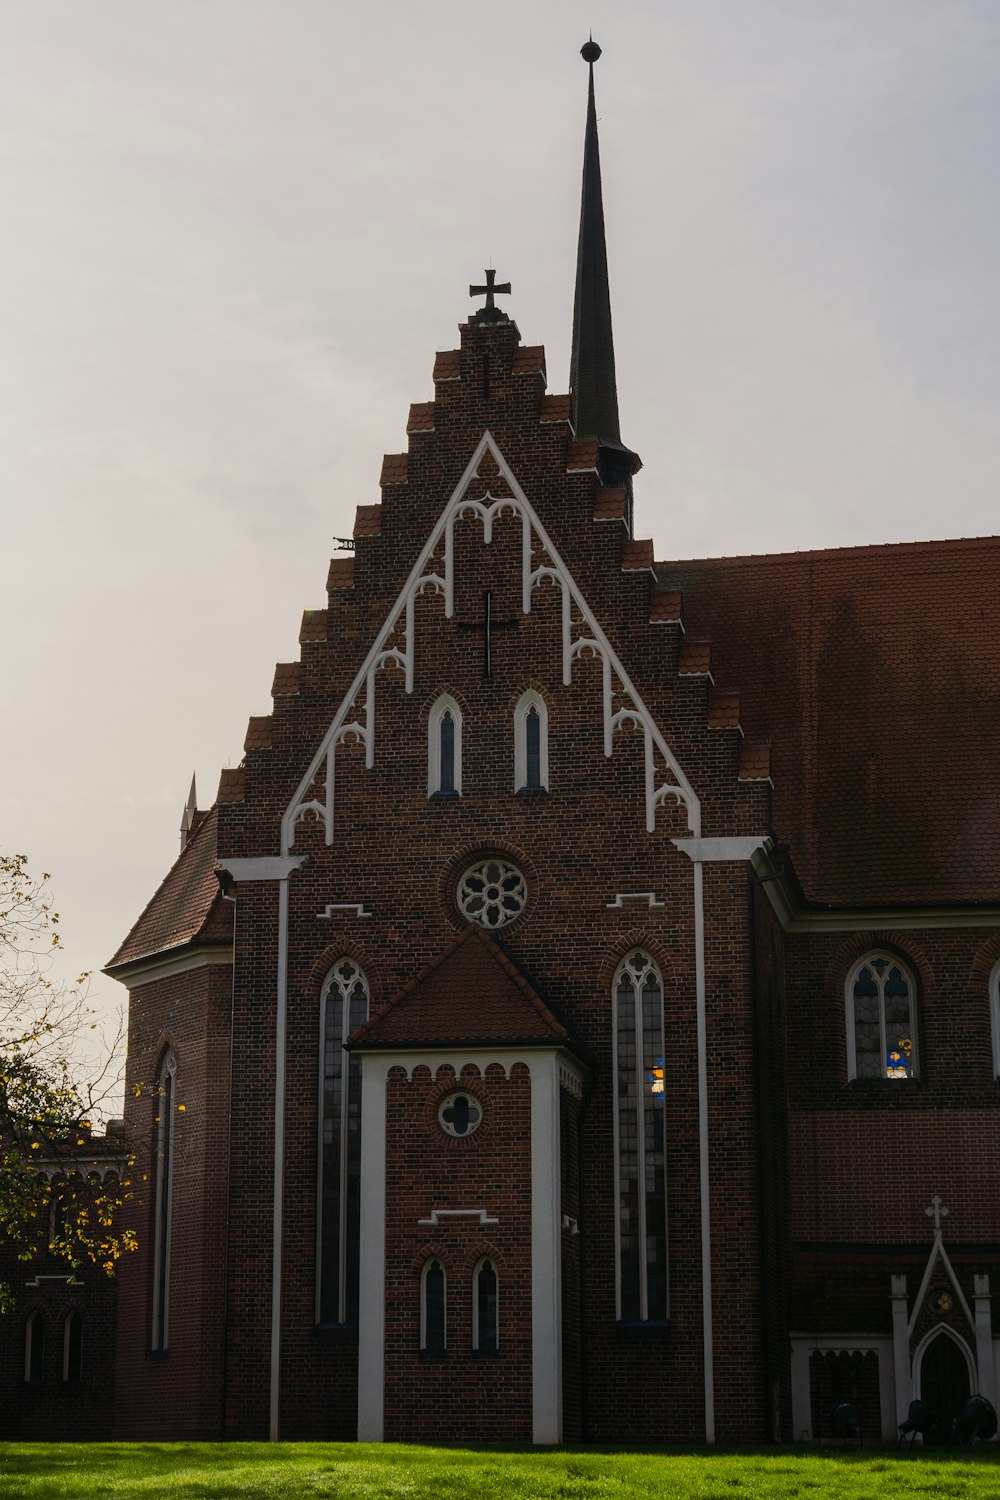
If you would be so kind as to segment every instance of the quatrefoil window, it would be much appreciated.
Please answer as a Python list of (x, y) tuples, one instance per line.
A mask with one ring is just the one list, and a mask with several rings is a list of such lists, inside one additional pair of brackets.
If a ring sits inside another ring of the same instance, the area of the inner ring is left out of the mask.
[(481, 1123), (482, 1115), (481, 1106), (475, 1098), (466, 1093), (451, 1093), (442, 1101), (438, 1111), (439, 1123), (446, 1134), (455, 1137), (464, 1137), (473, 1133)]
[(456, 894), (459, 909), (466, 918), (488, 929), (496, 929), (511, 921), (521, 913), (527, 900), (527, 886), (523, 875), (515, 866), (494, 857), (479, 863), (466, 870), (459, 881)]

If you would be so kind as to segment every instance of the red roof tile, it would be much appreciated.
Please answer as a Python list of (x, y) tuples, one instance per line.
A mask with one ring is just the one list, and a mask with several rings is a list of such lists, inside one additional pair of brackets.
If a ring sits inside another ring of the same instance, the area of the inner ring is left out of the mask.
[(569, 445), (567, 460), (567, 472), (598, 472), (598, 444), (596, 439), (572, 441)]
[(545, 372), (545, 352), (543, 346), (520, 346), (515, 349), (512, 368), (514, 374), (541, 374), (544, 378)]
[(622, 565), (622, 571), (652, 571), (654, 554), (653, 543), (651, 539), (630, 539), (623, 542)]
[(252, 716), (249, 720), (244, 743), (244, 750), (271, 748), (272, 739), (271, 734), (273, 721), (271, 716)]
[(108, 970), (116, 970), (134, 962), (190, 944), (197, 940), (232, 945), (232, 905), (223, 900), (214, 872), (217, 866), (217, 811), (213, 808), (196, 826), (176, 861), (107, 966)]
[(216, 800), (218, 804), (243, 802), (245, 787), (245, 770), (241, 768), (223, 769), (221, 773), (219, 787)]
[(650, 617), (650, 623), (676, 623), (682, 621), (683, 601), (680, 589), (655, 590), (651, 598)]
[(569, 423), (571, 419), (571, 397), (567, 395), (544, 395), (542, 399), (540, 421), (544, 423), (557, 423), (564, 422)]
[(299, 643), (308, 642), (325, 641), (327, 637), (327, 625), (328, 613), (326, 609), (321, 610), (308, 610), (304, 611), (299, 634)]
[(731, 728), (740, 726), (740, 696), (738, 692), (723, 692), (715, 691), (710, 696), (708, 708), (708, 724), (710, 728)]
[(688, 626), (712, 635), (714, 657), (727, 679), (741, 684), (741, 722), (748, 740), (770, 742), (774, 785), (772, 813), (777, 836), (789, 845), (796, 875), (810, 900), (835, 904), (995, 902), (1000, 898), (1000, 537), (680, 562), (661, 566), (661, 577), (682, 588)]
[(379, 535), (381, 530), (382, 504), (369, 504), (367, 505), (358, 505), (356, 509), (356, 516), (353, 533), (353, 537)]
[(331, 559), (328, 570), (327, 591), (354, 587), (354, 570), (355, 562), (353, 557)]
[(681, 645), (678, 668), (678, 674), (684, 676), (711, 676), (712, 647), (710, 642), (705, 640), (693, 640), (686, 638)]
[(622, 489), (612, 489), (604, 488), (598, 490), (595, 499), (595, 506), (594, 517), (595, 521), (625, 521), (626, 491)]
[(741, 747), (738, 766), (738, 779), (742, 781), (766, 781), (770, 779), (770, 748), (765, 745), (748, 745), (744, 743)]
[(407, 482), (408, 455), (404, 454), (390, 454), (384, 455), (379, 484), (383, 487)]
[(556, 1044), (568, 1040), (568, 1033), (496, 941), (478, 926), (470, 926), (353, 1034), (350, 1040), (353, 1047), (399, 1047), (451, 1043), (501, 1044), (530, 1042)]
[(273, 696), (293, 695), (299, 693), (299, 662), (292, 663), (280, 663), (276, 665), (271, 691)]
[(434, 431), (435, 403), (431, 402), (415, 403), (410, 405), (406, 430), (408, 434), (430, 432)]
[(461, 350), (452, 351), (438, 352), (436, 355), (433, 373), (433, 380), (437, 382), (461, 379)]

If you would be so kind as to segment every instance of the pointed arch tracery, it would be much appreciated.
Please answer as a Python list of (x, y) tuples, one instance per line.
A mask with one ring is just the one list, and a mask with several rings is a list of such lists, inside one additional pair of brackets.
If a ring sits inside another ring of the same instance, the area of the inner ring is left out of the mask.
[(452, 694), (440, 694), (431, 708), (428, 717), (428, 796), (460, 796), (462, 792), (462, 710)]
[(623, 1321), (665, 1321), (669, 1316), (665, 1126), (665, 1080), (663, 986), (660, 971), (647, 951), (636, 948), (617, 966), (612, 989), (613, 1014), (617, 1281), (617, 1317)]
[(544, 697), (534, 689), (529, 689), (522, 694), (514, 708), (514, 791), (538, 792), (547, 790), (549, 785), (548, 742), (548, 709)]

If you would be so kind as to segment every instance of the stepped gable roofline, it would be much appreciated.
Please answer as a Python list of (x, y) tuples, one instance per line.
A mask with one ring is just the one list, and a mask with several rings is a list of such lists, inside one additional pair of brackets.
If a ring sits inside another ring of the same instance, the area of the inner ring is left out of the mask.
[(711, 635), (713, 667), (727, 686), (740, 690), (740, 720), (749, 746), (770, 745), (773, 831), (787, 847), (806, 900), (815, 907), (885, 908), (968, 907), (998, 904), (1000, 892), (1000, 536), (657, 563), (660, 587), (681, 590), (686, 627), (693, 638)]
[(569, 1033), (495, 939), (476, 924), (469, 926), (349, 1037), (350, 1050), (391, 1049), (425, 1046), (571, 1045)]
[(232, 908), (224, 903), (215, 874), (218, 863), (218, 810), (214, 806), (195, 826), (184, 848), (126, 937), (103, 971), (112, 975), (134, 963), (198, 943), (231, 944)]

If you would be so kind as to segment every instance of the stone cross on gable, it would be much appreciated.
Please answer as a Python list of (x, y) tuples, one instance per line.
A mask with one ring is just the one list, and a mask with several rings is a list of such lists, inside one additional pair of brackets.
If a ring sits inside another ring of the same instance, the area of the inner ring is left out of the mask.
[(949, 1214), (949, 1210), (942, 1202), (939, 1195), (935, 1194), (931, 1201), (931, 1205), (925, 1208), (925, 1214), (929, 1217), (934, 1217), (935, 1233), (940, 1235), (941, 1229), (941, 1219)]
[(474, 286), (470, 284), (469, 291), (470, 297), (486, 296), (485, 306), (477, 311), (470, 320), (474, 323), (505, 322), (509, 321), (506, 314), (495, 305), (495, 295), (510, 295), (511, 283), (496, 284), (496, 271), (492, 267), (485, 270), (486, 284), (482, 286)]

